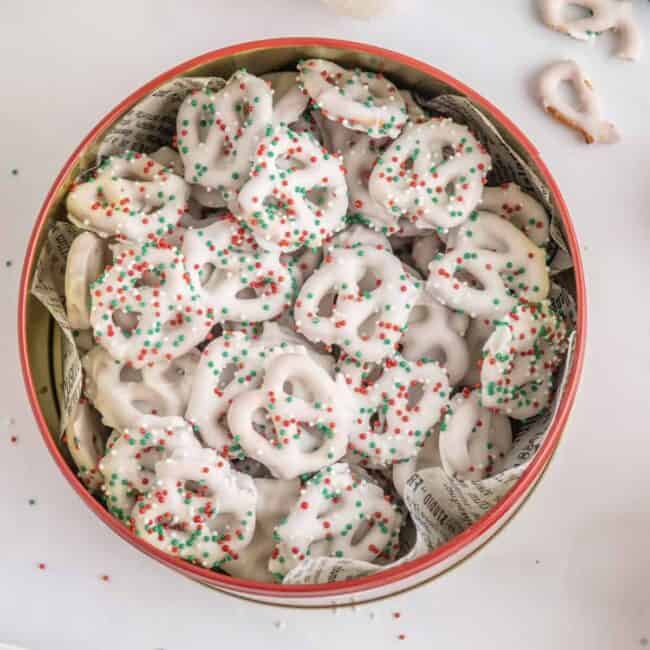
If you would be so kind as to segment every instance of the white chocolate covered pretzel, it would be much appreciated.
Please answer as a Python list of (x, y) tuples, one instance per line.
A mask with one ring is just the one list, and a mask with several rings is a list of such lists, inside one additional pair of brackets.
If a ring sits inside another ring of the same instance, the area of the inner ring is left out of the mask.
[(480, 480), (498, 471), (506, 454), (512, 446), (512, 435), (510, 423), (506, 416), (494, 412), (482, 405), (480, 390), (460, 392), (452, 400), (450, 406), (441, 426), (439, 445), (441, 463), (446, 473), (462, 480)]
[[(591, 144), (595, 142), (606, 143), (614, 143), (620, 141), (620, 135), (614, 124), (603, 120), (601, 114), (600, 102), (594, 90), (591, 82), (585, 75), (581, 68), (573, 61), (563, 61), (551, 65), (544, 69), (539, 78), (539, 93), (544, 110), (556, 120), (577, 131), (584, 139), (587, 144)], [(560, 85), (565, 82), (569, 82), (574, 88), (577, 94), (580, 106), (576, 108), (561, 96), (559, 91)]]
[(518, 298), (530, 301), (543, 300), (549, 294), (549, 275), (545, 259), (545, 251), (538, 247), (513, 225), (499, 216), (488, 212), (474, 212), (472, 216), (455, 234), (452, 248), (431, 263), (427, 289), (434, 297), (454, 310), (465, 312), (472, 317), (481, 316), (493, 318), (508, 312), (516, 303)]
[(520, 229), (532, 242), (541, 247), (545, 246), (549, 241), (550, 218), (541, 203), (524, 191), (515, 183), (509, 182), (496, 187), (485, 187), (478, 209), (496, 213)]
[(189, 231), (184, 238), (182, 249), (188, 265), (198, 277), (201, 286), (200, 293), (205, 303), (219, 320), (242, 321), (264, 321), (277, 316), (292, 300), (291, 277), (281, 263), (277, 252), (269, 252), (259, 249), (253, 237), (233, 218), (228, 216), (209, 226)]
[(106, 426), (118, 429), (130, 429), (144, 425), (162, 427), (184, 415), (190, 395), (190, 391), (199, 359), (199, 352), (194, 350), (171, 361), (161, 361), (138, 370), (131, 367), (126, 363), (115, 360), (101, 346), (95, 346), (83, 357), (82, 362), (85, 373), (85, 393), (102, 415), (102, 420)]
[(224, 87), (216, 93), (207, 88), (202, 91), (196, 91), (188, 95), (179, 109), (177, 119), (177, 138), (179, 150), (185, 166), (185, 177), (187, 181), (217, 190), (237, 190), (247, 180), (255, 150), (259, 141), (272, 121), (272, 93), (265, 81), (244, 71), (238, 71), (232, 76)]
[[(407, 274), (398, 260), (387, 251), (365, 246), (347, 249), (336, 248), (327, 256), (319, 269), (313, 273), (303, 286), (296, 301), (294, 310), (297, 329), (312, 341), (339, 345), (347, 352), (368, 361), (379, 361), (393, 353), (421, 287)], [(326, 303), (327, 308), (323, 315), (321, 303)]]
[(483, 361), (481, 369), (482, 401), (485, 406), (498, 409), (511, 418), (522, 420), (532, 417), (548, 405), (553, 389), (553, 377), (564, 358), (568, 345), (566, 324), (560, 316), (553, 312), (550, 301), (517, 305), (497, 326), (483, 348)]
[(254, 535), (249, 545), (238, 553), (238, 559), (226, 562), (220, 567), (232, 576), (262, 582), (273, 582), (273, 576), (268, 567), (272, 552), (277, 542), (274, 538), (274, 529), (287, 517), (299, 498), (301, 485), (299, 479), (289, 480), (283, 480), (264, 478), (254, 480), (257, 493), (256, 518)]
[(233, 469), (227, 460), (221, 457), (212, 449), (179, 448), (169, 457), (155, 464), (155, 482), (145, 496), (141, 497), (133, 509), (132, 526), (137, 535), (162, 551), (208, 568), (218, 568), (232, 559), (237, 560), (240, 552), (250, 544), (255, 530), (257, 491), (252, 478)]
[(238, 439), (234, 437), (226, 419), (227, 413), (234, 398), (241, 393), (258, 388), (262, 382), (267, 364), (274, 356), (298, 349), (283, 340), (254, 339), (242, 332), (226, 332), (206, 347), (203, 352), (187, 407), (186, 418), (193, 424), (195, 431), (206, 445), (214, 448), (224, 457), (241, 458), (245, 456)]
[(277, 125), (267, 130), (267, 134), (257, 147), (250, 180), (243, 186), (238, 196), (242, 220), (253, 233), (263, 248), (275, 248), (287, 253), (305, 245), (312, 247), (320, 244), (326, 237), (343, 228), (348, 201), (344, 172), (340, 160), (321, 147), (316, 140), (305, 133), (298, 133), (284, 126)]
[(369, 247), (390, 252), (392, 251), (390, 242), (386, 236), (378, 232), (359, 224), (353, 224), (335, 235), (323, 243), (323, 253), (326, 255), (336, 248), (340, 248), (355, 249), (361, 247)]
[[(419, 361), (412, 363), (398, 358), (386, 360), (380, 377), (375, 381), (365, 380), (361, 386), (353, 384), (358, 403), (356, 419), (351, 429), (349, 448), (353, 462), (369, 467), (382, 467), (414, 457), (443, 415), (450, 392), (447, 374), (436, 361)], [(344, 375), (350, 368), (349, 364), (343, 371)]]
[(363, 132), (372, 137), (377, 138), (385, 136), (396, 137), (407, 121), (407, 114), (403, 97), (399, 93), (394, 85), (381, 74), (358, 69), (350, 70), (345, 69), (332, 62), (320, 59), (303, 60), (298, 66), (300, 83), (316, 105), (327, 119), (341, 123), (347, 128)]
[(294, 124), (301, 116), (307, 107), (309, 102), (309, 98), (305, 92), (299, 86), (296, 72), (275, 72), (262, 75), (261, 78), (265, 80), (270, 86), (273, 94), (273, 121), (277, 124), (281, 123), (288, 126)]
[[(642, 49), (642, 42), (641, 33), (633, 15), (633, 3), (625, 0), (539, 0), (539, 5), (543, 20), (549, 27), (560, 32), (565, 33), (578, 40), (588, 40), (608, 30), (614, 30), (619, 38), (619, 45), (617, 51), (617, 56), (623, 59), (632, 60), (638, 60)], [(590, 15), (572, 19), (567, 17), (568, 9), (574, 5), (590, 11)]]
[(75, 183), (68, 194), (66, 202), (69, 220), (81, 228), (91, 230), (104, 238), (117, 235), (135, 241), (143, 241), (151, 237), (163, 237), (174, 230), (185, 209), (191, 190), (185, 181), (146, 155), (133, 152), (127, 152), (119, 156), (112, 156), (103, 161), (90, 179), (83, 182)]
[(468, 370), (462, 380), (462, 385), (468, 386), (474, 388), (480, 384), (480, 373), (483, 360), (483, 348), (486, 342), (495, 329), (497, 323), (502, 322), (498, 319), (494, 320), (490, 318), (480, 317), (479, 318), (471, 319), (465, 335), (465, 340), (468, 348), (470, 360)]
[(399, 532), (403, 519), (401, 512), (387, 500), (382, 489), (358, 474), (345, 463), (338, 463), (324, 469), (309, 480), (287, 518), (275, 528), (276, 546), (269, 562), (269, 568), (277, 580), (282, 580), (287, 573), (305, 559), (323, 557), (345, 558), (369, 562), (380, 562), (392, 556), (399, 545)]
[(101, 274), (109, 261), (110, 255), (108, 247), (105, 241), (91, 232), (82, 232), (74, 240), (70, 248), (66, 262), (65, 281), (66, 310), (70, 327), (79, 330), (84, 330), (90, 328), (90, 287)]
[(403, 497), (408, 479), (415, 473), (425, 469), (441, 466), (439, 443), (440, 426), (436, 424), (415, 457), (392, 465), (392, 479), (394, 487), (398, 494)]
[(369, 192), (372, 197), (396, 218), (404, 216), (419, 228), (433, 228), (448, 229), (462, 224), (469, 216), (480, 200), (486, 176), (491, 167), (491, 159), (484, 147), (466, 126), (458, 124), (447, 117), (409, 126), (377, 160), (369, 180)]
[(136, 369), (158, 361), (170, 360), (183, 355), (204, 339), (215, 322), (214, 312), (204, 302), (198, 277), (178, 249), (161, 240), (137, 244), (115, 245), (113, 262), (91, 287), (92, 308), (90, 317), (95, 340), (116, 359), (130, 362)]
[(447, 372), (450, 384), (454, 386), (463, 378), (469, 367), (469, 351), (464, 336), (468, 326), (469, 318), (464, 314), (458, 314), (442, 305), (426, 292), (422, 292), (409, 315), (407, 327), (400, 341), (401, 353), (404, 358), (413, 362), (425, 359), (439, 362)]
[[(352, 420), (353, 406), (347, 390), (342, 382), (335, 382), (323, 368), (302, 351), (279, 354), (268, 363), (261, 388), (241, 393), (232, 401), (228, 414), (228, 424), (235, 440), (239, 443), (247, 455), (264, 464), (277, 478), (292, 479), (305, 473), (314, 472), (340, 459), (345, 453), (348, 440), (348, 428)], [(260, 433), (256, 428), (254, 418), (260, 409), (266, 413), (271, 428)]]
[(66, 445), (77, 468), (79, 477), (89, 490), (94, 491), (100, 488), (104, 480), (102, 475), (99, 471), (98, 465), (100, 458), (104, 455), (108, 430), (102, 424), (100, 414), (83, 398), (77, 405), (66, 429)]
[(181, 417), (171, 419), (165, 427), (152, 427), (144, 426), (122, 431), (115, 431), (107, 443), (105, 456), (100, 460), (98, 467), (104, 478), (103, 490), (105, 494), (107, 509), (123, 521), (127, 521), (138, 495), (143, 494), (155, 486), (154, 477), (154, 467), (158, 461), (167, 458), (177, 449), (199, 448), (200, 446), (190, 427)]

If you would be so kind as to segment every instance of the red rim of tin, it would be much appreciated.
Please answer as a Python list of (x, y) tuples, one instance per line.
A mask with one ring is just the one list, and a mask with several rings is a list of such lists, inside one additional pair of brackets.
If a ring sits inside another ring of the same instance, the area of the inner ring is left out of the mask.
[[(189, 60), (156, 77), (126, 98), (102, 119), (83, 140), (68, 159), (49, 191), (42, 206), (28, 244), (22, 271), (18, 312), (19, 347), (23, 375), (30, 403), (45, 443), (60, 470), (74, 489), (96, 515), (118, 535), (149, 556), (176, 570), (205, 584), (245, 595), (274, 598), (330, 597), (363, 592), (399, 582), (446, 560), (477, 540), (505, 517), (535, 483), (555, 450), (573, 405), (583, 364), (586, 334), (586, 296), (583, 268), (577, 238), (564, 200), (555, 181), (533, 145), (520, 129), (497, 108), (475, 91), (437, 68), (405, 55), (386, 49), (362, 43), (326, 38), (295, 38), (291, 37), (247, 42), (215, 50)], [(128, 107), (141, 99), (161, 84), (196, 67), (220, 58), (254, 50), (306, 46), (319, 46), (358, 51), (391, 60), (416, 69), (445, 83), (486, 109), (517, 139), (533, 160), (552, 193), (559, 209), (573, 262), (576, 283), (577, 313), (575, 354), (562, 401), (542, 445), (520, 478), (495, 508), (459, 535), (428, 554), (397, 567), (384, 570), (369, 576), (340, 582), (315, 585), (286, 585), (257, 582), (235, 578), (196, 566), (165, 554), (130, 532), (92, 497), (69, 466), (53, 440), (38, 402), (36, 389), (29, 364), (26, 333), (26, 309), (31, 271), (34, 264), (38, 238), (57, 190), (78, 156), (97, 134)]]

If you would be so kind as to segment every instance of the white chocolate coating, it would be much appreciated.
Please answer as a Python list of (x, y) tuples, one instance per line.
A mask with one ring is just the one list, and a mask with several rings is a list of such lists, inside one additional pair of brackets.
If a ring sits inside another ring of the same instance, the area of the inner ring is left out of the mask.
[(120, 156), (111, 156), (102, 163), (91, 179), (74, 185), (68, 195), (66, 202), (69, 220), (81, 228), (92, 231), (103, 237), (119, 235), (134, 241), (143, 241), (152, 236), (161, 237), (173, 232), (186, 207), (190, 191), (186, 182), (146, 155), (132, 152), (127, 152)]
[(257, 147), (250, 180), (243, 186), (238, 196), (238, 203), (242, 213), (234, 212), (253, 233), (261, 247), (289, 252), (306, 245), (312, 247), (319, 245), (328, 236), (344, 227), (344, 219), (348, 204), (347, 190), (344, 173), (339, 159), (324, 149), (308, 133), (298, 133), (286, 127), (277, 125), (267, 130), (267, 134)]
[[(297, 329), (311, 341), (339, 345), (350, 354), (360, 353), (362, 358), (369, 361), (378, 361), (393, 353), (420, 290), (419, 283), (412, 280), (397, 259), (387, 251), (365, 246), (350, 249), (333, 249), (318, 270), (314, 272), (304, 284), (296, 301), (294, 312)], [(371, 277), (375, 284), (375, 290), (361, 288)], [(331, 308), (322, 313), (321, 302), (326, 302)], [(332, 298), (336, 294), (336, 303), (332, 306)]]
[(240, 552), (238, 560), (229, 560), (220, 567), (234, 577), (244, 578), (261, 582), (273, 582), (273, 576), (268, 567), (269, 561), (276, 543), (273, 536), (274, 529), (283, 519), (287, 517), (299, 498), (301, 485), (298, 479), (285, 481), (276, 479), (261, 478), (254, 481), (257, 492), (256, 523), (253, 537), (249, 545)]
[(473, 317), (480, 316), (495, 318), (511, 310), (519, 298), (534, 302), (545, 299), (549, 292), (550, 281), (545, 259), (545, 251), (537, 246), (512, 224), (491, 212), (480, 211), (473, 214), (470, 220), (459, 229), (454, 239), (454, 247), (431, 263), (427, 289), (437, 300), (455, 310), (463, 311)]
[[(642, 47), (642, 39), (639, 27), (633, 16), (634, 11), (633, 3), (623, 0), (538, 0), (543, 21), (551, 28), (569, 35), (579, 40), (588, 40), (602, 33), (611, 29), (616, 31), (619, 39), (619, 45), (616, 53), (619, 58), (635, 61), (640, 58)], [(578, 6), (589, 10), (591, 15), (569, 20), (566, 16), (569, 6)]]
[(455, 386), (463, 377), (469, 368), (469, 351), (464, 336), (470, 320), (465, 314), (458, 314), (442, 305), (426, 292), (422, 292), (409, 316), (407, 327), (400, 341), (402, 355), (409, 361), (415, 362), (424, 359), (436, 361), (447, 371), (450, 385)]
[(497, 326), (483, 348), (484, 357), (481, 369), (482, 403), (488, 407), (498, 409), (511, 418), (522, 420), (535, 416), (548, 405), (553, 389), (553, 376), (565, 357), (567, 346), (567, 330), (565, 322), (552, 310), (549, 300), (536, 304), (519, 304)]
[(529, 194), (524, 192), (517, 184), (511, 182), (495, 187), (485, 187), (478, 209), (494, 213), (509, 221), (527, 235), (529, 239), (539, 247), (545, 246), (549, 241), (550, 218), (543, 206)]
[(143, 425), (162, 427), (177, 420), (178, 416), (184, 415), (190, 395), (190, 391), (199, 360), (199, 352), (194, 350), (169, 362), (161, 361), (138, 370), (129, 367), (126, 363), (115, 360), (101, 346), (95, 346), (83, 357), (82, 362), (85, 374), (85, 393), (102, 415), (102, 419), (105, 425), (117, 429), (132, 429)]
[[(227, 416), (229, 428), (247, 455), (264, 464), (276, 478), (290, 479), (316, 471), (339, 460), (345, 453), (348, 441), (348, 432), (353, 416), (353, 405), (347, 389), (342, 382), (335, 382), (325, 370), (303, 351), (281, 353), (268, 363), (261, 389), (242, 392), (232, 402)], [(267, 413), (267, 420), (273, 431), (262, 434), (255, 428), (254, 416), (260, 409)], [(293, 388), (298, 385), (300, 392)]]
[(320, 59), (312, 59), (301, 62), (298, 66), (300, 83), (316, 105), (327, 119), (341, 123), (347, 128), (365, 133), (374, 138), (386, 136), (396, 138), (408, 119), (404, 100), (393, 84), (379, 73), (374, 73), (357, 69), (347, 70), (332, 62)]
[(388, 211), (398, 217), (404, 215), (419, 228), (437, 228), (446, 229), (457, 226), (466, 221), (480, 200), (486, 175), (491, 168), (491, 159), (484, 148), (467, 127), (445, 118), (408, 126), (396, 140), (377, 160), (369, 180), (369, 194)]
[(100, 276), (109, 260), (110, 255), (108, 247), (105, 241), (91, 232), (83, 232), (77, 236), (71, 245), (66, 264), (65, 281), (66, 310), (70, 327), (77, 330), (84, 330), (90, 328), (90, 285)]
[(177, 449), (199, 448), (199, 444), (194, 436), (190, 427), (181, 417), (170, 420), (165, 427), (152, 427), (146, 426), (120, 431), (116, 430), (108, 440), (104, 457), (99, 461), (99, 468), (104, 478), (103, 490), (105, 494), (107, 509), (123, 521), (127, 521), (136, 502), (137, 496), (146, 493), (155, 486), (154, 468), (157, 462), (167, 458)]
[(512, 445), (512, 434), (508, 417), (490, 411), (482, 405), (480, 390), (462, 392), (455, 396), (451, 402), (450, 409), (444, 419), (440, 433), (439, 444), (441, 463), (446, 473), (462, 480), (480, 480), (497, 471), (500, 463)]
[[(591, 82), (585, 75), (581, 68), (573, 61), (563, 61), (548, 66), (539, 77), (539, 93), (544, 110), (557, 120), (575, 130), (582, 136), (588, 145), (595, 142), (606, 143), (614, 143), (620, 141), (620, 135), (614, 124), (603, 120), (601, 116), (600, 102), (594, 90)], [(560, 95), (559, 88), (564, 81), (572, 84), (576, 92), (581, 106), (577, 109)]]
[(307, 107), (309, 102), (309, 98), (305, 92), (299, 86), (296, 72), (275, 72), (262, 75), (261, 78), (265, 80), (270, 86), (273, 94), (273, 121), (277, 124), (281, 123), (288, 126), (294, 124), (302, 115)]
[(392, 479), (394, 487), (398, 494), (403, 497), (407, 480), (415, 473), (424, 469), (441, 466), (439, 446), (439, 426), (436, 426), (425, 440), (423, 445), (418, 451), (417, 456), (407, 460), (397, 463), (392, 466)]
[(232, 469), (228, 462), (211, 449), (178, 448), (171, 456), (155, 463), (155, 484), (134, 507), (132, 516), (135, 533), (166, 553), (215, 569), (233, 559), (238, 559), (240, 554), (252, 541), (256, 523), (257, 491), (253, 479)]
[(393, 548), (399, 544), (399, 532), (403, 518), (399, 510), (388, 502), (381, 488), (361, 477), (345, 463), (338, 463), (323, 470), (308, 481), (286, 520), (275, 528), (275, 536), (278, 541), (269, 563), (269, 569), (279, 581), (303, 559), (329, 556), (342, 557), (369, 562), (378, 561), (393, 554)]
[(219, 320), (242, 321), (264, 321), (279, 315), (292, 300), (291, 277), (281, 263), (277, 252), (269, 252), (259, 249), (254, 239), (234, 218), (228, 216), (204, 228), (193, 229), (185, 234), (182, 249), (188, 265), (198, 277), (201, 286), (200, 293), (205, 303), (215, 314)]
[(222, 89), (215, 93), (208, 89), (191, 93), (184, 101), (177, 114), (177, 136), (179, 151), (185, 166), (185, 177), (188, 182), (219, 190), (238, 190), (246, 181), (250, 171), (254, 151), (272, 120), (272, 94), (265, 81), (243, 71), (237, 71)]
[(114, 259), (91, 288), (92, 305), (90, 318), (95, 340), (117, 360), (129, 361), (136, 369), (157, 361), (171, 360), (185, 354), (204, 339), (215, 322), (214, 313), (204, 301), (198, 275), (192, 270), (179, 250), (163, 241), (152, 241), (142, 244), (120, 244), (113, 247)]
[(348, 372), (351, 364), (344, 366), (343, 372), (347, 380), (351, 379), (357, 401), (356, 419), (351, 430), (349, 446), (351, 453), (348, 457), (352, 462), (373, 468), (384, 467), (414, 457), (441, 418), (450, 394), (450, 388), (446, 371), (435, 361), (420, 361), (413, 363), (398, 359), (388, 359), (377, 380), (372, 381), (373, 370), (360, 386)]

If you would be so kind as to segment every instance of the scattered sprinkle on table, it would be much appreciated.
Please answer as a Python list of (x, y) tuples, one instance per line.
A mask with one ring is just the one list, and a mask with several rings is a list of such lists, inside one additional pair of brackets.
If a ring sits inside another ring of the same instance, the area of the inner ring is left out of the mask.
[(106, 574), (102, 574), (100, 577), (101, 581), (105, 582), (109, 582), (110, 580), (110, 576)]
[(16, 435), (12, 435), (10, 438), (10, 442), (13, 444), (17, 444), (18, 438)]
[(400, 640), (404, 640), (406, 639), (406, 635), (404, 634), (399, 634), (397, 638)]
[(401, 617), (401, 613), (398, 611), (397, 611), (392, 614), (393, 618), (398, 619)]
[(45, 570), (46, 568), (46, 564), (41, 562), (42, 563), (38, 563), (37, 566), (39, 570)]
[(282, 630), (286, 628), (286, 622), (284, 621), (278, 620), (280, 621), (275, 621), (274, 624), (275, 628), (279, 630)]
[(12, 266), (13, 265), (13, 261), (11, 260), (6, 260), (5, 262), (5, 266), (8, 268)]
[(649, 642), (648, 638), (644, 636), (644, 637), (641, 638), (639, 642), (641, 646), (646, 646), (650, 643)]
[(19, 174), (19, 170), (17, 168), (13, 168), (11, 171), (11, 173), (13, 176), (17, 176)]
[(32, 506), (36, 505), (36, 499), (32, 498), (31, 497), (28, 501), (28, 503), (31, 507)]

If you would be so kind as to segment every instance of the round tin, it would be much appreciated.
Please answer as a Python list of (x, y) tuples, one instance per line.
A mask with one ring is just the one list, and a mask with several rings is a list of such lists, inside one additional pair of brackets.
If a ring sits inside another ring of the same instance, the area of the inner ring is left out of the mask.
[[(557, 185), (533, 144), (502, 112), (473, 90), (435, 67), (396, 52), (365, 44), (324, 38), (281, 38), (244, 43), (210, 52), (183, 63), (160, 75), (130, 95), (102, 119), (73, 152), (49, 190), (32, 231), (23, 266), (18, 314), (19, 344), (23, 375), (30, 402), (45, 443), (62, 473), (76, 492), (99, 518), (117, 534), (144, 553), (193, 580), (230, 594), (271, 604), (311, 607), (329, 606), (363, 602), (401, 592), (439, 575), (471, 554), (492, 537), (515, 513), (542, 475), (559, 442), (573, 404), (584, 359), (586, 328), (586, 300), (583, 268), (578, 244), (567, 207)], [(164, 83), (181, 76), (229, 76), (242, 66), (255, 74), (290, 68), (299, 60), (314, 57), (327, 58), (347, 67), (356, 66), (383, 72), (401, 87), (409, 88), (425, 95), (452, 93), (466, 96), (486, 113), (509, 144), (537, 173), (547, 185), (560, 218), (573, 264), (573, 280), (577, 311), (575, 348), (559, 408), (539, 449), (520, 478), (495, 508), (459, 535), (430, 553), (402, 565), (365, 577), (342, 582), (314, 585), (285, 585), (261, 583), (235, 578), (195, 566), (165, 554), (135, 536), (96, 501), (79, 480), (59, 445), (59, 406), (56, 389), (62, 382), (57, 327), (48, 312), (29, 292), (35, 267), (50, 222), (65, 217), (65, 196), (74, 178), (93, 164), (98, 145), (108, 128), (133, 106)]]

